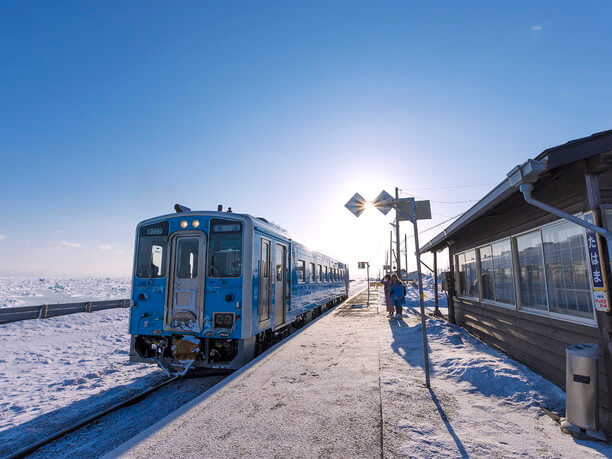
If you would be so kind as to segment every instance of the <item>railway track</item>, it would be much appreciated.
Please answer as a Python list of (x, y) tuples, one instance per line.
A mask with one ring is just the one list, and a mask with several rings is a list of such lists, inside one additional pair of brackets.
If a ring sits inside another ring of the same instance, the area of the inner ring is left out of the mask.
[(56, 441), (72, 433), (113, 412), (138, 402), (150, 394), (179, 379), (178, 375), (165, 380), (158, 384), (147, 389), (139, 394), (117, 403), (106, 409), (100, 412), (90, 416), (79, 422), (71, 426), (61, 430), (42, 439), (9, 455), (7, 459), (23, 458), (34, 453), (46, 445)]
[[(137, 403), (143, 400), (149, 395), (170, 384), (181, 379), (178, 375), (165, 380), (157, 385), (151, 387), (136, 395), (115, 404), (108, 408), (90, 416), (75, 424), (43, 438), (6, 456), (7, 459), (19, 458), (23, 458), (36, 453), (44, 447), (61, 439), (83, 428), (108, 415), (121, 409)], [(356, 295), (355, 292), (349, 299), (339, 303), (340, 305), (344, 304), (349, 300), (353, 300), (362, 292), (361, 288)], [(287, 336), (282, 336), (278, 343), (285, 341), (294, 334), (292, 332)], [(329, 309), (334, 309), (339, 305), (335, 305)]]

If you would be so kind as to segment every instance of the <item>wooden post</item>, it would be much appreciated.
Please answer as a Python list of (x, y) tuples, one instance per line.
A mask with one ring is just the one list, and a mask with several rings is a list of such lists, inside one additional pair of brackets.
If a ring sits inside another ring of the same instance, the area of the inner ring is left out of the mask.
[(437, 250), (433, 249), (433, 258), (434, 292), (434, 315), (440, 315), (439, 306), (438, 282), (437, 261)]
[[(601, 335), (602, 344), (605, 370), (607, 384), (608, 404), (608, 410), (612, 413), (612, 347), (611, 336), (612, 326), (610, 313), (596, 311), (597, 322)], [(603, 222), (600, 210), (601, 199), (599, 181), (599, 176), (589, 172), (586, 162), (583, 162), (585, 174), (586, 195), (588, 208), (584, 210), (592, 210), (596, 215), (599, 222)], [(608, 250), (602, 250), (603, 259), (601, 264), (608, 267), (606, 274), (610, 280), (610, 271), (609, 267), (611, 262)], [(600, 238), (605, 247), (606, 242), (605, 238)], [(608, 301), (610, 305), (610, 293), (608, 290)], [(610, 426), (610, 418), (607, 425)]]
[(455, 283), (455, 272), (452, 252), (449, 246), (449, 262), (450, 280), (448, 288), (448, 318), (451, 323), (456, 324), (456, 321), (454, 307)]

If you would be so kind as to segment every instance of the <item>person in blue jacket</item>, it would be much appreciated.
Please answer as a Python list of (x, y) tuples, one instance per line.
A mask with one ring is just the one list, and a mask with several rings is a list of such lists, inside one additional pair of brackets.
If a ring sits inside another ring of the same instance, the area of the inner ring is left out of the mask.
[(391, 278), (391, 282), (390, 293), (392, 305), (395, 307), (396, 317), (401, 317), (402, 313), (402, 307), (406, 293), (406, 288), (403, 282), (394, 274)]

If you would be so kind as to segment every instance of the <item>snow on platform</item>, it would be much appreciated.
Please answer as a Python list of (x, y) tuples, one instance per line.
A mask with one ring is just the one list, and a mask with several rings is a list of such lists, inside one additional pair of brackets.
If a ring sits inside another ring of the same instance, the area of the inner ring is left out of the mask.
[(464, 330), (440, 320), (427, 319), (432, 368), (432, 391), (424, 387), (420, 318), (410, 307), (401, 320), (387, 319), (381, 293), (374, 293), (372, 303), (367, 306), (364, 294), (341, 306), (227, 380), (110, 453), (108, 457), (149, 457), (153, 451), (156, 456), (189, 457), (435, 457), (500, 456), (575, 457), (611, 457), (612, 449), (608, 445), (576, 440), (560, 432), (558, 425), (542, 412), (540, 405), (562, 411), (564, 394), (558, 387), (471, 336)]

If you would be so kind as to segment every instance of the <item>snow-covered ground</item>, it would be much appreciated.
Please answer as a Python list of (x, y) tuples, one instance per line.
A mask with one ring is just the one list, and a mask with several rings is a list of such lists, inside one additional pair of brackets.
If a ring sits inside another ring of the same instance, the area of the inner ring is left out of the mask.
[(131, 290), (130, 278), (91, 277), (87, 278), (33, 277), (0, 277), (0, 307), (14, 307), (47, 304), (116, 299), (129, 298)]
[[(427, 330), (432, 380), (432, 391), (423, 390), (424, 379), (421, 323), (418, 314), (418, 296), (414, 290), (408, 294), (410, 298), (407, 317), (401, 321), (391, 320), (387, 329), (380, 334), (383, 413), (389, 426), (385, 433), (389, 447), (386, 454), (415, 457), (431, 456), (440, 457), (474, 456), (485, 457), (515, 456), (542, 457), (612, 457), (612, 447), (601, 443), (577, 441), (571, 436), (561, 433), (559, 426), (543, 413), (542, 406), (563, 414), (565, 407), (565, 394), (560, 388), (504, 354), (488, 346), (461, 328), (441, 320), (427, 319)], [(432, 301), (432, 289), (426, 292), (426, 300)]]
[(561, 432), (559, 426), (543, 412), (542, 405), (563, 413), (565, 395), (561, 389), (512, 359), (471, 336), (467, 331), (442, 320), (427, 318), (427, 326), (432, 374), (431, 391), (424, 387), (421, 317), (414, 312), (418, 302), (412, 301), (402, 319), (387, 319), (384, 309), (384, 299), (380, 289), (374, 304), (366, 307), (361, 303), (339, 309), (320, 320), (212, 395), (198, 398), (110, 453), (108, 457), (150, 457), (152, 451), (161, 456), (204, 457), (482, 457), (528, 457), (565, 458), (612, 457), (612, 446), (600, 443), (580, 441)]
[[(0, 455), (15, 449), (15, 445), (27, 443), (37, 435), (50, 434), (49, 429), (58, 430), (88, 414), (94, 413), (163, 379), (163, 374), (155, 366), (128, 363), (129, 338), (128, 329), (129, 309), (116, 309), (89, 313), (82, 313), (41, 320), (35, 319), (0, 325), (3, 352), (0, 358)], [(106, 285), (104, 279), (96, 279), (100, 283), (94, 290), (95, 280), (64, 282), (65, 290), (90, 299), (108, 298), (100, 285), (112, 286), (111, 294), (120, 291), (119, 297), (129, 297), (128, 281), (111, 280)], [(36, 292), (27, 285), (37, 285), (38, 279), (0, 278), (4, 285), (21, 286), (23, 291)], [(365, 287), (365, 282), (355, 281), (349, 285), (351, 294)], [(49, 285), (59, 281), (48, 280)], [(6, 279), (14, 280), (7, 284)]]
[(0, 325), (3, 352), (0, 358), (0, 456), (5, 447), (13, 445), (37, 434), (49, 434), (49, 428), (58, 429), (67, 425), (87, 414), (97, 412), (100, 408), (141, 390), (164, 378), (162, 373), (155, 366), (128, 363), (129, 337), (127, 328), (129, 311), (124, 308), (90, 313), (76, 314), (41, 320), (35, 319)]

